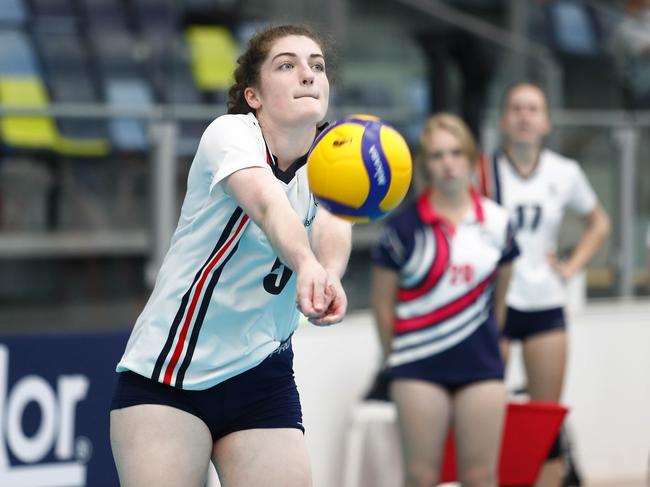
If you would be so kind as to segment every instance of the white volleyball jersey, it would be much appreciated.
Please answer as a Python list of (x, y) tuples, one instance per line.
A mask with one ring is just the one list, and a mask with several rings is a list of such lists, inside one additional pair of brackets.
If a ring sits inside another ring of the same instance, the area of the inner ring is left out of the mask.
[(497, 329), (493, 314), (492, 285), (499, 265), (509, 262), (518, 255), (518, 248), (509, 224), (507, 211), (488, 199), (473, 192), (474, 208), (458, 226), (454, 227), (430, 206), (428, 193), (424, 192), (415, 203), (406, 206), (386, 223), (378, 246), (373, 255), (373, 263), (399, 272), (400, 280), (396, 306), (392, 350), (387, 362), (392, 367), (420, 360), (447, 352), (462, 355), (468, 350), (471, 355), (482, 354), (486, 348), (498, 350)]
[(206, 389), (257, 365), (290, 336), (297, 326), (299, 315), (295, 302), (296, 279), (291, 270), (280, 262), (264, 233), (223, 189), (224, 178), (241, 169), (260, 166), (273, 172), (308, 231), (316, 212), (316, 205), (307, 184), (305, 157), (299, 159), (284, 172), (277, 169), (267, 150), (258, 122), (253, 114), (222, 116), (213, 121), (204, 132), (189, 172), (187, 189), (178, 224), (157, 278), (154, 289), (132, 332), (125, 352), (117, 367), (117, 371), (129, 370), (163, 383), (190, 390)]
[(596, 195), (584, 173), (576, 161), (564, 157), (545, 148), (541, 152), (534, 172), (528, 177), (522, 177), (503, 152), (498, 152), (487, 168), (487, 184), (488, 194), (509, 211), (517, 229), (517, 240), (522, 253), (514, 263), (512, 276), (507, 297), (507, 304), (519, 310), (530, 311), (560, 307), (564, 305), (564, 285), (560, 277), (550, 266), (548, 254), (557, 250), (558, 234), (565, 211), (570, 210), (580, 215), (586, 215), (594, 209), (597, 202)]

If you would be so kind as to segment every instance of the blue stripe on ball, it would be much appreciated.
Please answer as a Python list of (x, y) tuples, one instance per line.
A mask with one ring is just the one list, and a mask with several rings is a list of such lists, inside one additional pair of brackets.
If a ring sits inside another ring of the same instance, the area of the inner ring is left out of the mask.
[(384, 213), (379, 209), (379, 205), (386, 195), (391, 185), (391, 171), (381, 145), (380, 134), (382, 126), (380, 123), (373, 123), (367, 126), (362, 139), (362, 156), (369, 178), (370, 185), (368, 197), (359, 210), (368, 215), (374, 215), (370, 218), (376, 218)]
[(383, 217), (383, 212), (378, 215), (369, 215), (360, 208), (354, 208), (327, 198), (316, 195), (315, 196), (319, 203), (323, 205), (327, 210), (336, 215), (352, 217), (376, 219)]

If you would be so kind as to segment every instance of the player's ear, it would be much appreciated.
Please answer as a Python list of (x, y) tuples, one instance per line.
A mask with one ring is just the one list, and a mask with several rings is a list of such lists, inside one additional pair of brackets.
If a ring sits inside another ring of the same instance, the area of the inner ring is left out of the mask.
[(258, 95), (255, 89), (251, 87), (247, 87), (244, 91), (244, 98), (247, 103), (252, 109), (256, 110), (261, 107), (261, 103)]

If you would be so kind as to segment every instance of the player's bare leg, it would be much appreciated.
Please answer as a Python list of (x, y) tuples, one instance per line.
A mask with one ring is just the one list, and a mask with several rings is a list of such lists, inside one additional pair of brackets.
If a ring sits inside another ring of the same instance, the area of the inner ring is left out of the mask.
[(440, 468), (451, 415), (451, 400), (446, 390), (439, 386), (424, 381), (400, 379), (391, 382), (391, 396), (397, 407), (404, 461), (405, 487), (428, 487), (438, 484)]
[(454, 424), (459, 473), (459, 479), (463, 487), (497, 487), (497, 465), (506, 408), (506, 388), (502, 381), (493, 380), (476, 383), (459, 390), (454, 396)]
[(276, 429), (253, 429), (234, 432), (220, 439), (213, 447), (212, 460), (217, 470), (222, 487), (311, 487), (312, 483), (310, 462), (303, 434), (300, 430), (291, 428), (280, 428)]
[[(566, 366), (567, 348), (567, 338), (565, 329), (558, 329), (535, 335), (525, 340), (523, 344), (523, 352), (528, 382), (528, 390), (532, 400), (560, 402)], [(561, 482), (563, 467), (562, 459), (553, 459), (544, 464), (535, 487), (558, 487)]]
[(121, 487), (140, 487), (145, 486), (168, 487), (204, 487), (212, 444), (212, 440), (208, 427), (199, 418), (184, 411), (164, 405), (143, 404), (112, 411), (110, 415), (110, 432), (112, 449), (120, 480)]

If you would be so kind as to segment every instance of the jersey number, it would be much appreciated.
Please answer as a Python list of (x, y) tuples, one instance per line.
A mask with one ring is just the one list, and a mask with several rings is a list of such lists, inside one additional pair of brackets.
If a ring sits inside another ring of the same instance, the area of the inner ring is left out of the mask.
[(541, 220), (542, 213), (542, 209), (540, 205), (519, 205), (516, 207), (517, 223), (517, 229), (523, 229), (527, 228), (534, 232), (538, 227)]
[(472, 282), (474, 275), (474, 270), (472, 264), (452, 264), (450, 268), (451, 276), (451, 285), (466, 284)]
[(277, 258), (272, 267), (271, 272), (264, 277), (263, 282), (264, 289), (269, 293), (275, 295), (279, 295), (286, 285), (292, 274), (292, 271), (288, 268)]

